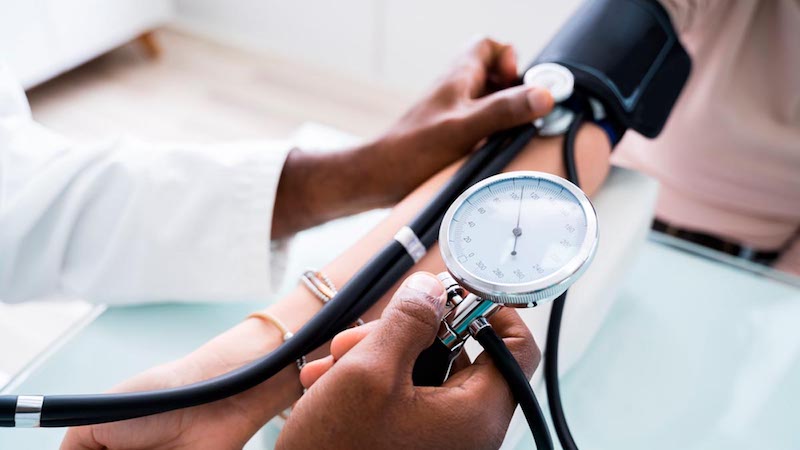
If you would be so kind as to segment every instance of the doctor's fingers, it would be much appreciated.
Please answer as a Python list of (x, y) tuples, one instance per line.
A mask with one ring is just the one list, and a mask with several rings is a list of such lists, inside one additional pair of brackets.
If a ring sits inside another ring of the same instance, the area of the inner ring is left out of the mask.
[(516, 52), (512, 46), (490, 38), (482, 37), (471, 42), (466, 50), (459, 57), (454, 67), (456, 79), (463, 80), (463, 87), (470, 98), (476, 98), (483, 95), (487, 92), (487, 85), (494, 85), (498, 87), (506, 87), (515, 83), (518, 77), (517, 68)]
[[(489, 321), (500, 338), (501, 337), (529, 379), (532, 377), (541, 360), (541, 352), (530, 330), (514, 308), (501, 308)], [(475, 360), (474, 365), (493, 365), (491, 358), (486, 352), (482, 352)]]
[(514, 86), (494, 93), (473, 101), (465, 110), (464, 118), (468, 129), (481, 136), (487, 136), (495, 132), (530, 122), (549, 113), (555, 104), (549, 90), (541, 88), (534, 88), (527, 86)]
[[(455, 409), (462, 412), (461, 420), (473, 423), (485, 430), (486, 437), (493, 442), (492, 447), (498, 447), (512, 417), (517, 404), (507, 382), (484, 351), (473, 364), (456, 373), (444, 383), (443, 388), (427, 391), (423, 397), (426, 404), (430, 407), (437, 405), (445, 411)], [(534, 362), (538, 360), (538, 350), (529, 331), (514, 310), (504, 309), (495, 314), (494, 327), (521, 365), (529, 379), (533, 372)]]
[(376, 327), (378, 321), (373, 321), (358, 327), (350, 328), (341, 332), (334, 337), (330, 345), (331, 355), (308, 363), (301, 371), (300, 376), (300, 381), (304, 388), (308, 389), (334, 365), (337, 360), (341, 358), (351, 349), (356, 345)]
[[(487, 408), (497, 411), (504, 411), (511, 415), (515, 406), (514, 400), (506, 381), (494, 364), (491, 358), (486, 352), (482, 352), (470, 366), (454, 374), (443, 386), (447, 387), (456, 388), (453, 395), (466, 402), (477, 401), (482, 398)], [(530, 331), (516, 312), (510, 308), (503, 308), (493, 316), (491, 322), (495, 331), (502, 339), (524, 371), (528, 379), (531, 378), (539, 362), (541, 354)]]
[(433, 341), (437, 333), (444, 312), (446, 297), (443, 285), (433, 274), (425, 272), (417, 272), (406, 279), (386, 307), (374, 330), (342, 358), (342, 362), (356, 360), (361, 364), (386, 374), (397, 380), (411, 380), (411, 371), (418, 357)]
[(332, 341), (332, 355), (309, 365), (301, 373), (301, 380), (304, 386), (310, 386), (334, 366), (334, 354), (341, 354), (341, 362), (346, 368), (368, 374), (391, 384), (398, 380), (410, 379), (411, 370), (417, 358), (423, 350), (431, 344), (438, 330), (443, 313), (446, 298), (443, 285), (432, 273), (418, 272), (408, 277), (394, 295), (378, 321), (374, 321), (366, 333), (353, 329)]

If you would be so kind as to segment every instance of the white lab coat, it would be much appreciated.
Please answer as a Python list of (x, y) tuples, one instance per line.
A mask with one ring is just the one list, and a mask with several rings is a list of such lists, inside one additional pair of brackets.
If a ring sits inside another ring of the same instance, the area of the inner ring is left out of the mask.
[(0, 63), (0, 301), (15, 302), (56, 295), (107, 303), (126, 303), (156, 301), (203, 301), (261, 299), (270, 295), (283, 268), (284, 249), (270, 241), (272, 214), (279, 175), (291, 145), (283, 141), (252, 141), (216, 145), (155, 145), (123, 138), (96, 145), (78, 145), (33, 122), (24, 92)]

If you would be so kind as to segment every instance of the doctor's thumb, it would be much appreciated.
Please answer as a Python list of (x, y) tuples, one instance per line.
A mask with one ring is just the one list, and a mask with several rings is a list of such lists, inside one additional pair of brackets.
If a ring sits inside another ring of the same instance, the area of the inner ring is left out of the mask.
[(527, 86), (523, 85), (505, 89), (475, 100), (467, 121), (470, 128), (482, 135), (486, 135), (526, 123), (550, 113), (554, 106), (554, 101), (549, 91), (545, 89)]
[(383, 348), (382, 354), (400, 367), (409, 370), (420, 353), (432, 343), (437, 333), (444, 311), (446, 300), (445, 288), (434, 275), (426, 272), (419, 272), (408, 277), (397, 291), (383, 313), (378, 327), (370, 337)]

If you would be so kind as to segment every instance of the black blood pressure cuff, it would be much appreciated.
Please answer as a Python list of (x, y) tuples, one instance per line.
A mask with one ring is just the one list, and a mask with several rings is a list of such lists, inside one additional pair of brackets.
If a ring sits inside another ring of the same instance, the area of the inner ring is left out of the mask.
[[(542, 63), (556, 63), (568, 68), (574, 76), (575, 94), (602, 104), (603, 115), (598, 118), (594, 107), (594, 120), (606, 129), (613, 143), (619, 140), (626, 129), (630, 128), (649, 138), (657, 136), (661, 131), (690, 73), (691, 59), (681, 44), (666, 10), (656, 0), (588, 0), (578, 9), (532, 63), (530, 67)], [(572, 101), (573, 107), (583, 107), (589, 103)]]

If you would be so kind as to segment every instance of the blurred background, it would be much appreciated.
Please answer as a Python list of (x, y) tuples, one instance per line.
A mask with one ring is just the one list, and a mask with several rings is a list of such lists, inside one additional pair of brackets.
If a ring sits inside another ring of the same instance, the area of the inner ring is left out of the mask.
[[(553, 2), (524, 0), (476, 1), (343, 0), (290, 2), (270, 0), (0, 0), (0, 60), (26, 89), (35, 120), (75, 141), (90, 142), (129, 134), (152, 140), (211, 141), (256, 138), (291, 138), (307, 147), (331, 147), (382, 132), (447, 66), (457, 53), (479, 35), (488, 35), (511, 42), (518, 48), (520, 65), (527, 62), (578, 4), (578, 0)], [(99, 309), (76, 299), (58, 298), (25, 305), (0, 304), (0, 386), (51, 353), (100, 313)], [(295, 254), (316, 254), (298, 238)], [(298, 273), (304, 262), (294, 261), (289, 273)]]
[[(468, 42), (483, 34), (511, 42), (518, 48), (520, 64), (525, 65), (580, 1), (437, 1), (361, 0), (285, 2), (270, 0), (32, 0), (28, 1), (0, 0), (0, 57), (28, 91), (35, 118), (47, 126), (76, 138), (94, 139), (103, 134), (133, 133), (145, 138), (174, 138), (223, 139), (268, 134), (284, 135), (304, 121), (318, 121), (364, 137), (379, 132), (431, 83)], [(250, 113), (233, 121), (221, 116), (212, 121), (197, 118), (203, 100), (232, 111), (248, 108)], [(253, 113), (265, 112), (254, 129)], [(159, 115), (147, 114), (157, 107)]]
[[(483, 34), (514, 44), (520, 65), (526, 65), (582, 0), (341, 0), (335, 1), (213, 0), (0, 0), (0, 59), (26, 89), (35, 121), (78, 142), (91, 142), (130, 134), (146, 140), (211, 142), (238, 139), (289, 138), (304, 148), (338, 147), (382, 132), (420, 95), (470, 41)], [(601, 315), (587, 307), (568, 310), (564, 329), (593, 340), (589, 349), (562, 384), (571, 422), (579, 442), (590, 442), (592, 448), (709, 449), (800, 448), (796, 409), (800, 396), (797, 281), (726, 255), (647, 235), (657, 192), (654, 179), (630, 172), (608, 180), (596, 202), (601, 219), (610, 229), (601, 248), (614, 263), (594, 263), (599, 273), (585, 285), (596, 307), (599, 291), (608, 298)], [(103, 390), (145, 368), (181, 356), (253, 311), (254, 305), (167, 305), (107, 309), (75, 299), (49, 299), (24, 305), (3, 304), (0, 297), (0, 392), (92, 392)], [(294, 285), (302, 268), (320, 266), (382, 217), (370, 211), (344, 223), (336, 222), (306, 232), (295, 239), (286, 286)], [(0, 448), (56, 448), (60, 430), (28, 434), (0, 433)], [(522, 442), (517, 448), (531, 448), (526, 427), (518, 426), (511, 436)]]
[(477, 35), (486, 34), (513, 42), (519, 49), (522, 62), (530, 57), (578, 4), (577, 0), (539, 2), (519, 0), (480, 1), (476, 0), (458, 1), (358, 0), (285, 2), (272, 0), (29, 0), (25, 2), (2, 0), (0, 52), (26, 87), (31, 87), (142, 34), (165, 27), (206, 37), (234, 46), (281, 56), (317, 69), (407, 92), (416, 92), (425, 87), (467, 41)]

